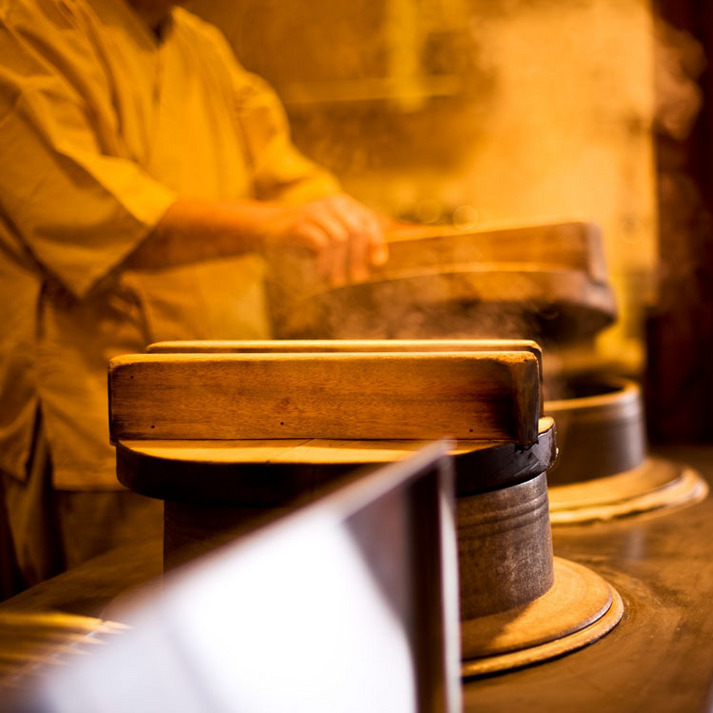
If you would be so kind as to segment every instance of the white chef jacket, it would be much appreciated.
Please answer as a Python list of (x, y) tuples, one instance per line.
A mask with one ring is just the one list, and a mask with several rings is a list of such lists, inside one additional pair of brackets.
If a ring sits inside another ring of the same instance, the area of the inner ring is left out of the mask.
[(290, 142), (286, 119), (277, 98), (265, 83), (239, 66), (221, 32), (180, 7), (173, 9), (159, 41), (124, 0), (0, 0), (0, 389), (0, 469), (23, 479), (38, 407), (42, 412), (54, 467), (54, 486), (69, 489), (116, 488), (115, 457), (108, 438), (106, 362), (117, 354), (139, 352), (155, 340), (268, 338), (269, 330), (260, 258), (250, 255), (157, 270), (124, 270), (121, 264), (153, 228), (176, 198), (229, 200), (250, 198), (304, 202), (339, 190), (333, 178), (302, 156)]

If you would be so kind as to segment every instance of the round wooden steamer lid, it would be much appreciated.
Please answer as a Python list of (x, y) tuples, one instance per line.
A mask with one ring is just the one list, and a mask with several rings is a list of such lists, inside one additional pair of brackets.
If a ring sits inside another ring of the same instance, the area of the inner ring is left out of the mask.
[[(423, 446), (424, 441), (345, 441), (312, 439), (305, 441), (296, 440), (238, 441), (120, 441), (117, 445), (117, 472), (120, 482), (133, 491), (154, 498), (210, 504), (272, 506), (280, 505), (361, 467), (379, 466), (405, 458)], [(452, 452), (455, 461), (458, 495), (489, 491), (525, 481), (549, 469), (556, 457), (556, 435), (552, 418), (542, 418), (539, 422), (539, 439), (530, 449), (510, 443), (459, 441)]]

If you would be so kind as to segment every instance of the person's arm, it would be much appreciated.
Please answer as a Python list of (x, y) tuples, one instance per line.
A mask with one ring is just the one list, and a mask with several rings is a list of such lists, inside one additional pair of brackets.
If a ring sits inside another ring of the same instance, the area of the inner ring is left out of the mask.
[(134, 268), (157, 268), (194, 262), (250, 252), (259, 252), (279, 246), (307, 249), (315, 255), (320, 273), (336, 286), (365, 279), (372, 267), (382, 264), (387, 260), (388, 252), (379, 218), (369, 209), (344, 193), (295, 206), (272, 202), (246, 201), (226, 203), (178, 200), (170, 206), (154, 229), (127, 259), (124, 266)]
[(249, 252), (264, 252), (268, 255), (290, 248), (306, 249), (315, 256), (319, 273), (335, 285), (366, 279), (371, 267), (386, 262), (387, 252), (380, 221), (372, 211), (343, 193), (335, 177), (303, 155), (291, 141), (289, 125), (284, 109), (274, 90), (262, 79), (246, 71), (234, 57), (232, 50), (219, 30), (190, 16), (181, 16), (194, 34), (194, 46), (208, 57), (210, 66), (222, 83), (224, 95), (230, 97), (231, 115), (244, 152), (235, 159), (244, 162), (252, 183), (251, 192), (253, 198), (223, 202), (178, 200), (171, 205), (155, 227), (130, 255), (124, 265), (131, 267), (162, 267)]
[(290, 144), (284, 122), (269, 95), (260, 90), (236, 107), (237, 131), (244, 132), (254, 200), (187, 200), (136, 161), (116, 129), (116, 107), (102, 71), (99, 53), (86, 26), (92, 22), (72, 7), (43, 1), (35, 12), (12, 12), (12, 26), (0, 11), (0, 53), (5, 71), (0, 75), (0, 118), (4, 139), (0, 175), (0, 212), (48, 279), (57, 280), (68, 292), (81, 299), (125, 267), (163, 267), (288, 245), (311, 249), (324, 273), (337, 285), (348, 278), (359, 279), (370, 265), (384, 260), (385, 250), (379, 225), (372, 212), (344, 195), (330, 177), (298, 154)]

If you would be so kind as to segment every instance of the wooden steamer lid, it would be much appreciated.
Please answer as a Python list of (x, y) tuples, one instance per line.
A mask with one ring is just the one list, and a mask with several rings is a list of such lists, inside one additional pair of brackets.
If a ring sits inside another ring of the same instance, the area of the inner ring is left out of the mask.
[[(330, 341), (328, 351), (320, 351), (318, 343), (278, 341), (268, 346), (248, 343), (174, 345), (155, 345), (149, 354), (120, 357), (110, 362), (110, 420), (120, 480), (132, 489), (185, 508), (238, 507), (249, 504), (279, 509), (362, 465), (386, 463), (404, 458), (430, 439), (448, 436), (456, 440), (452, 453), (456, 468), (462, 612), (468, 615), (463, 628), (464, 672), (471, 676), (550, 658), (555, 637), (557, 655), (597, 639), (618, 622), (617, 596), (606, 583), (586, 589), (607, 594), (594, 603), (583, 600), (582, 626), (573, 633), (570, 616), (565, 630), (552, 625), (552, 616), (539, 617), (546, 631), (528, 619), (515, 650), (504, 651), (485, 642), (496, 640), (494, 631), (482, 638), (484, 624), (516, 605), (551, 611), (571, 580), (562, 574), (562, 565), (552, 557), (544, 471), (553, 463), (556, 451), (553, 421), (541, 416), (541, 360), (536, 344), (523, 343), (500, 350), (490, 342), (482, 352), (472, 341), (442, 343), (430, 352), (427, 343), (374, 342), (341, 344)], [(505, 592), (498, 612), (484, 605), (470, 574), (487, 569), (508, 573), (492, 580)], [(510, 527), (511, 505), (534, 483), (540, 493), (536, 501), (514, 503), (528, 520), (528, 528)], [(472, 547), (466, 531), (483, 527), (483, 519), (497, 523), (492, 534), (479, 539), (490, 544), (485, 550)], [(524, 545), (538, 552), (539, 569), (535, 573), (518, 555)], [(525, 531), (535, 535), (527, 544), (517, 540)], [(480, 644), (469, 639), (472, 630), (480, 631)], [(586, 576), (601, 582), (595, 573), (585, 570)], [(511, 631), (519, 630), (515, 616)], [(603, 625), (590, 630), (600, 618)]]
[(375, 269), (366, 281), (335, 288), (317, 274), (315, 263), (305, 254), (283, 252), (269, 256), (270, 270), (269, 288), (275, 333), (280, 338), (393, 339), (470, 337), (475, 338), (531, 338), (559, 343), (590, 337), (612, 323), (616, 316), (615, 298), (608, 282), (601, 233), (593, 223), (565, 222), (551, 224), (464, 232), (453, 228), (413, 226), (403, 227), (388, 233), (390, 259), (383, 267)]

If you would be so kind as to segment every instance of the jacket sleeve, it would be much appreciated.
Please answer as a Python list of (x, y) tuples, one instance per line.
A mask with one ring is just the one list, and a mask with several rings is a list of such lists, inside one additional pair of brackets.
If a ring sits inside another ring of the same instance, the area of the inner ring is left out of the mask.
[(287, 116), (283, 106), (275, 91), (265, 80), (249, 72), (240, 65), (222, 34), (216, 31), (213, 43), (214, 50), (220, 54), (222, 63), (228, 68), (234, 101), (234, 108), (238, 131), (242, 134), (251, 166), (256, 198), (263, 200), (281, 200), (298, 204), (341, 191), (338, 180), (326, 169), (317, 165), (303, 154), (292, 142)]
[(108, 88), (102, 85), (101, 65), (86, 37), (72, 15), (62, 11), (68, 4), (37, 0), (37, 15), (30, 20), (0, 15), (0, 134), (3, 143), (0, 152), (0, 213), (41, 267), (79, 298), (83, 296), (126, 257), (152, 229), (175, 198), (174, 193), (150, 176), (128, 156), (112, 123), (116, 121)]

